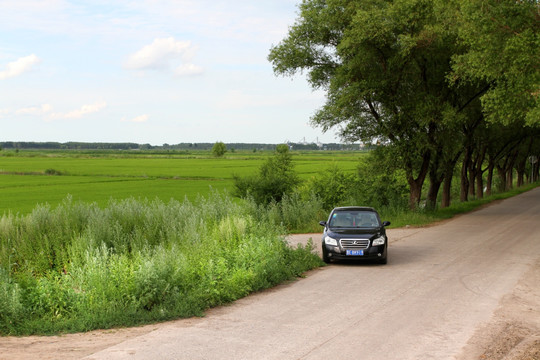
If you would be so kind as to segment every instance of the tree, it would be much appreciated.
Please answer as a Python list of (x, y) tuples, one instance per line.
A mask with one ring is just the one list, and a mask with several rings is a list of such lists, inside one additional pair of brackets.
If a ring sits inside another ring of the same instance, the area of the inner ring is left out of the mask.
[[(312, 88), (326, 90), (326, 102), (312, 118), (312, 124), (326, 130), (339, 126), (341, 138), (393, 148), (387, 152), (402, 169), (409, 185), (409, 205), (412, 209), (420, 203), (424, 181), (430, 179), (426, 206), (435, 208), (441, 184), (443, 189), (442, 206), (449, 206), (451, 183), (456, 165), (461, 164), (461, 199), (466, 202), (470, 196), (483, 196), (483, 174), (488, 170), (488, 180), (495, 168), (508, 179), (515, 165), (523, 175), (525, 151), (535, 149), (534, 143), (515, 155), (504, 150), (494, 158), (492, 149), (501, 144), (490, 144), (499, 138), (494, 123), (511, 124), (517, 130), (540, 122), (538, 99), (540, 95), (538, 20), (537, 1), (485, 0), (304, 0), (299, 6), (299, 16), (285, 39), (271, 49), (269, 58), (276, 74), (287, 76), (305, 72)], [(522, 140), (518, 132), (512, 132), (512, 144)], [(490, 165), (484, 167), (486, 156)]]
[(458, 18), (459, 39), (467, 47), (467, 51), (454, 57), (454, 70), (453, 79), (473, 81), (485, 81), (489, 83), (489, 89), (482, 97), (482, 106), (488, 121), (506, 124), (522, 121), (530, 125), (540, 125), (540, 18), (537, 0), (460, 0)]
[(293, 191), (300, 181), (294, 169), (292, 162), (292, 158), (287, 145), (283, 144), (277, 146), (274, 155), (268, 158), (260, 167), (257, 175), (249, 177), (241, 177), (234, 175), (235, 195), (241, 197), (252, 196), (255, 201), (259, 204), (267, 204), (271, 202), (280, 202), (285, 195), (290, 195)]
[(227, 152), (227, 148), (225, 144), (222, 142), (217, 142), (213, 145), (212, 150), (212, 154), (216, 157), (222, 157)]
[(461, 84), (459, 89), (448, 82), (447, 77), (451, 70), (451, 58), (463, 50), (457, 40), (457, 32), (448, 15), (453, 9), (442, 0), (374, 0), (370, 1), (346, 0), (304, 0), (300, 6), (300, 16), (283, 41), (271, 49), (269, 57), (277, 74), (289, 76), (307, 70), (308, 80), (314, 88), (327, 90), (326, 103), (312, 118), (312, 123), (327, 130), (338, 125), (341, 129), (341, 136), (348, 140), (361, 140), (367, 143), (377, 141), (383, 145), (396, 148), (397, 159), (405, 172), (410, 191), (409, 205), (412, 209), (419, 203), (423, 185), (430, 167), (434, 167), (432, 179), (441, 182), (440, 166), (444, 169), (450, 167), (446, 162), (455, 163), (455, 155), (434, 160), (437, 153), (442, 154), (453, 145), (447, 135), (463, 117), (463, 113), (482, 92), (478, 83)]

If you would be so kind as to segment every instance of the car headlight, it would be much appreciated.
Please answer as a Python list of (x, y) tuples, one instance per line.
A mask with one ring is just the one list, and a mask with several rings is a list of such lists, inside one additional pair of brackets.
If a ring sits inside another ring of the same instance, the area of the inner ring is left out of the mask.
[(381, 236), (373, 240), (372, 245), (373, 246), (377, 246), (384, 245), (385, 243), (385, 237), (383, 236)]
[(326, 236), (324, 240), (325, 242), (325, 244), (333, 246), (337, 246), (338, 244), (337, 245), (337, 240), (328, 236)]

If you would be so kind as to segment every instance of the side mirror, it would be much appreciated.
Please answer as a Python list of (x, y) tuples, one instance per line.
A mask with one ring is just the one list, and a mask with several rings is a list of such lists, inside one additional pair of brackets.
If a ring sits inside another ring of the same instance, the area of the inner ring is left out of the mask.
[(382, 224), (383, 227), (389, 226), (391, 223), (388, 221), (384, 221)]
[(327, 223), (326, 221), (320, 221), (319, 223), (321, 226), (326, 227)]

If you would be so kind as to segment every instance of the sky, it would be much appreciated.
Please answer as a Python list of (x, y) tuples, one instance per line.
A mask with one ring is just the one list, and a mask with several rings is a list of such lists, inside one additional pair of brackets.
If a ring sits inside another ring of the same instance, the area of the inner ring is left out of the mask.
[(277, 45), (287, 34), (288, 29), (296, 20), (298, 0), (112, 0), (0, 0), (0, 141), (32, 141), (131, 142), (156, 145), (196, 142), (254, 143), (311, 142), (340, 142), (333, 129), (325, 133), (310, 124), (310, 118), (325, 102), (325, 92), (312, 90), (303, 74), (293, 78), (276, 76), (267, 58), (272, 45)]

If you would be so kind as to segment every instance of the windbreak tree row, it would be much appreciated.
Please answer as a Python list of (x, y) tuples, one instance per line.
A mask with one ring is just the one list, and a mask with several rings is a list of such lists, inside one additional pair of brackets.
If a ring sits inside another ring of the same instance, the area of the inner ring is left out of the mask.
[(442, 207), (449, 206), (452, 180), (456, 172), (460, 172), (461, 200), (466, 202), (469, 196), (482, 197), (485, 189), (490, 193), (494, 173), (500, 177), (502, 190), (511, 188), (514, 169), (518, 174), (518, 184), (538, 179), (538, 157), (540, 153), (540, 113), (539, 109), (540, 59), (538, 9), (536, 1), (424, 0), (304, 0), (299, 6), (299, 16), (285, 39), (271, 49), (269, 58), (276, 74), (288, 76), (304, 71), (313, 88), (326, 90), (326, 102), (312, 118), (312, 123), (325, 131), (338, 126), (342, 139), (377, 144), (389, 148), (384, 152), (403, 169), (409, 188), (409, 208), (415, 208), (419, 205), (425, 181), (430, 181), (426, 196), (428, 206), (434, 207), (442, 187)]

